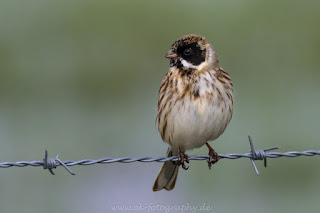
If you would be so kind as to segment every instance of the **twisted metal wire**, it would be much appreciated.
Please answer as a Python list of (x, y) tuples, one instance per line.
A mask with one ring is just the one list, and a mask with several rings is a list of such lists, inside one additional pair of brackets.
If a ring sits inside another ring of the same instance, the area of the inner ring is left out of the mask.
[[(72, 166), (80, 165), (82, 166), (86, 165), (101, 164), (118, 163), (122, 163), (145, 162), (143, 163), (157, 162), (178, 161), (178, 156), (166, 157), (160, 157), (156, 158), (150, 157), (125, 157), (115, 158), (109, 157), (97, 159), (85, 159), (77, 161), (68, 160), (62, 161), (58, 158), (59, 154), (53, 159), (49, 159), (48, 156), (47, 149), (45, 152), (45, 157), (42, 162), (38, 160), (32, 161), (3, 162), (0, 162), (0, 168), (21, 167), (31, 166), (36, 167), (42, 166), (44, 169), (48, 169), (53, 176), (54, 174), (52, 170), (53, 169), (59, 166), (63, 166), (70, 174), (74, 175), (74, 173), (67, 167)], [(273, 147), (261, 150), (255, 150), (253, 146), (251, 137), (249, 135), (249, 140), (251, 148), (251, 152), (247, 153), (240, 153), (220, 154), (218, 155), (219, 159), (230, 159), (249, 158), (251, 161), (257, 174), (260, 175), (253, 160), (265, 160), (265, 168), (266, 166), (266, 159), (269, 158), (291, 157), (307, 156), (311, 156), (320, 155), (320, 150), (295, 151), (285, 152), (271, 152), (265, 153), (268, 151), (280, 148), (281, 147)], [(194, 156), (189, 156), (189, 160), (208, 160), (210, 155), (196, 155)]]
[[(109, 157), (97, 159), (85, 159), (77, 161), (67, 160), (62, 162), (67, 166), (72, 166), (81, 165), (81, 166), (88, 165), (97, 164), (120, 163), (125, 163), (142, 162), (147, 163), (154, 162), (158, 162), (177, 161), (179, 157), (174, 156), (170, 157), (160, 157), (156, 158), (150, 157), (125, 157), (115, 158)], [(306, 151), (302, 151), (278, 152), (272, 152), (266, 153), (266, 158), (292, 157), (320, 155), (320, 150), (308, 150)], [(0, 168), (19, 167), (33, 166), (34, 167), (44, 166), (44, 161), (34, 160), (36, 161), (28, 161), (6, 162), (0, 162)], [(219, 154), (219, 159), (232, 159), (247, 158), (252, 159), (252, 152), (248, 153), (237, 153), (223, 154)], [(189, 156), (189, 160), (206, 160), (210, 159), (208, 155), (195, 155), (193, 156)], [(63, 165), (56, 162), (55, 167)]]

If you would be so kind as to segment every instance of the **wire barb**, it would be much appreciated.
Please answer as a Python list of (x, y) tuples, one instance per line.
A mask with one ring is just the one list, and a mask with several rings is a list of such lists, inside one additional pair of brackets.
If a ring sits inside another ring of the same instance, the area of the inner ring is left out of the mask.
[(70, 174), (74, 175), (76, 174), (72, 172), (72, 170), (67, 167), (67, 165), (58, 158), (59, 156), (59, 154), (57, 155), (55, 159), (49, 159), (48, 156), (48, 152), (49, 151), (45, 150), (45, 158), (43, 160), (43, 167), (44, 169), (48, 169), (52, 175), (56, 175), (55, 174), (52, 169), (55, 169), (57, 166), (62, 165)]
[(260, 174), (254, 162), (254, 160), (264, 160), (264, 166), (267, 167), (267, 156), (265, 152), (277, 149), (281, 148), (279, 147), (281, 146), (277, 146), (268, 148), (261, 150), (255, 150), (253, 144), (252, 139), (250, 135), (248, 135), (248, 137), (251, 149), (251, 159), (250, 159), (257, 175), (260, 176)]

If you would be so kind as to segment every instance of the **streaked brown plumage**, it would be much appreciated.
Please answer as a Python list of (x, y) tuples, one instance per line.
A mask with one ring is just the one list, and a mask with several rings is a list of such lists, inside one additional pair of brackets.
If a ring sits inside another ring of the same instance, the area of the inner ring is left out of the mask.
[[(180, 38), (173, 44), (165, 57), (170, 58), (170, 69), (162, 81), (159, 91), (157, 123), (160, 134), (164, 142), (169, 144), (167, 156), (179, 155), (179, 163), (171, 162), (165, 162), (153, 186), (153, 190), (157, 191), (162, 189), (171, 190), (174, 188), (180, 163), (184, 169), (184, 157), (188, 161), (187, 155), (184, 154), (185, 151), (200, 147), (209, 141), (218, 138), (224, 131), (231, 120), (233, 108), (233, 98), (232, 94), (233, 86), (230, 76), (219, 66), (219, 62), (216, 54), (212, 46), (203, 37), (196, 35), (188, 35)], [(217, 156), (213, 149), (207, 144), (211, 157), (214, 157), (214, 161), (209, 161), (209, 166), (217, 161)]]

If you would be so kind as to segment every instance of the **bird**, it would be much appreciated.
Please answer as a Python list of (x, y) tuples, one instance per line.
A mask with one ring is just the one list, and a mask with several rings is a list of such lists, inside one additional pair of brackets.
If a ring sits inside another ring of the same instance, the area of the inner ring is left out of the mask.
[(218, 161), (218, 155), (208, 142), (217, 139), (224, 132), (232, 117), (233, 109), (233, 84), (229, 75), (220, 67), (217, 55), (212, 45), (206, 41), (204, 37), (199, 35), (190, 34), (181, 37), (172, 44), (170, 49), (164, 56), (170, 60), (170, 66), (169, 71), (162, 80), (159, 91), (156, 122), (158, 126), (158, 130), (163, 141), (169, 144), (167, 153), (167, 157), (178, 156), (178, 161), (168, 161), (164, 163), (153, 185), (153, 191), (158, 191), (164, 189), (168, 191), (172, 190), (175, 185), (180, 165), (183, 169), (188, 170), (184, 162), (189, 163), (188, 155), (184, 152), (206, 145), (209, 150), (209, 156), (208, 165), (210, 170), (212, 165)]

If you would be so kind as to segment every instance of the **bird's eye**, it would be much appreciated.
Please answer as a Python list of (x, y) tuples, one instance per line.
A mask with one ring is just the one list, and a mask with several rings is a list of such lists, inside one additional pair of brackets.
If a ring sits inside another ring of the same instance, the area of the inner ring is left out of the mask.
[(186, 48), (188, 49), (184, 50), (184, 55), (191, 55), (193, 52), (191, 48)]

